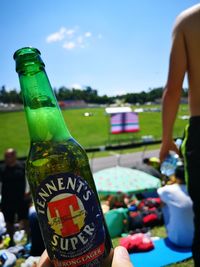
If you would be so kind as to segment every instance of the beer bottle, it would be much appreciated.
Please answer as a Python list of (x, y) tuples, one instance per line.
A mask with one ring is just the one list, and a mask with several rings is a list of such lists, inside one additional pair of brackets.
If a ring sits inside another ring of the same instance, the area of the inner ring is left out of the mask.
[(55, 266), (111, 266), (113, 249), (103, 215), (86, 153), (83, 149), (70, 134), (67, 128), (53, 91), (45, 71), (45, 66), (40, 56), (40, 51), (35, 48), (26, 47), (16, 51), (14, 57), (16, 64), (16, 70), (18, 74), (20, 83), (24, 106), (31, 142), (29, 154), (26, 163), (26, 176), (28, 180), (36, 209), (44, 242), (49, 256)]

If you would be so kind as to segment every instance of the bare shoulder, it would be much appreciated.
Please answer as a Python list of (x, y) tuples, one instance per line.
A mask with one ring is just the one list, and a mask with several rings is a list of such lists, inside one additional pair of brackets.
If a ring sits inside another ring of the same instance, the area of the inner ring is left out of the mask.
[(198, 5), (195, 5), (185, 10), (178, 15), (176, 19), (176, 23), (175, 23), (178, 27), (178, 25), (182, 25), (186, 23), (189, 23), (191, 21), (196, 20), (196, 19), (200, 21), (200, 4), (196, 4)]

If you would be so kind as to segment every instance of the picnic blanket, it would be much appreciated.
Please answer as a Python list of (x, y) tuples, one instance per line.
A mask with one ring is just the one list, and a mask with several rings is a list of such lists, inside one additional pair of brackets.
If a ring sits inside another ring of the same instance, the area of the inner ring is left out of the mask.
[(154, 244), (155, 248), (152, 250), (148, 252), (144, 252), (134, 253), (130, 254), (131, 261), (134, 265), (134, 267), (159, 267), (166, 266), (170, 264), (177, 263), (187, 259), (191, 258), (192, 256), (191, 248), (186, 248), (178, 247), (171, 243), (168, 238), (162, 239), (164, 238), (160, 238), (156, 240), (154, 240)]

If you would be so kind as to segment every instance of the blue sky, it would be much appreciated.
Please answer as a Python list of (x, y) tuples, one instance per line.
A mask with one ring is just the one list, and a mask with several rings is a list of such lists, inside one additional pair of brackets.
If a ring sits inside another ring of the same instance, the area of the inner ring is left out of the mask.
[(169, 53), (171, 42), (171, 33), (175, 18), (182, 10), (200, 2), (195, 0), (95, 0), (7, 0), (0, 0), (0, 7), (1, 12), (0, 21), (0, 32), (1, 36), (0, 49), (0, 86), (5, 85), (7, 89), (19, 88), (18, 78), (15, 69), (15, 65), (12, 54), (18, 49), (25, 46), (37, 47), (41, 52), (52, 87), (58, 88), (62, 86), (80, 88), (88, 86), (98, 90), (99, 95), (113, 95), (126, 93), (146, 91), (152, 88), (164, 86), (167, 77)]

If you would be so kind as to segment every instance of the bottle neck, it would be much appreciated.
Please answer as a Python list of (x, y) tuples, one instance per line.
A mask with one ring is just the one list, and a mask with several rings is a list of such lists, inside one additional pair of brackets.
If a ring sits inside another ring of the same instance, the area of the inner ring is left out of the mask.
[(65, 122), (51, 86), (45, 71), (44, 68), (41, 68), (36, 71), (32, 72), (31, 71), (27, 72), (19, 73), (19, 77), (21, 90), (24, 103), (24, 107), (27, 120), (30, 137), (32, 142), (55, 141), (62, 141), (71, 138), (71, 136), (66, 126)]

